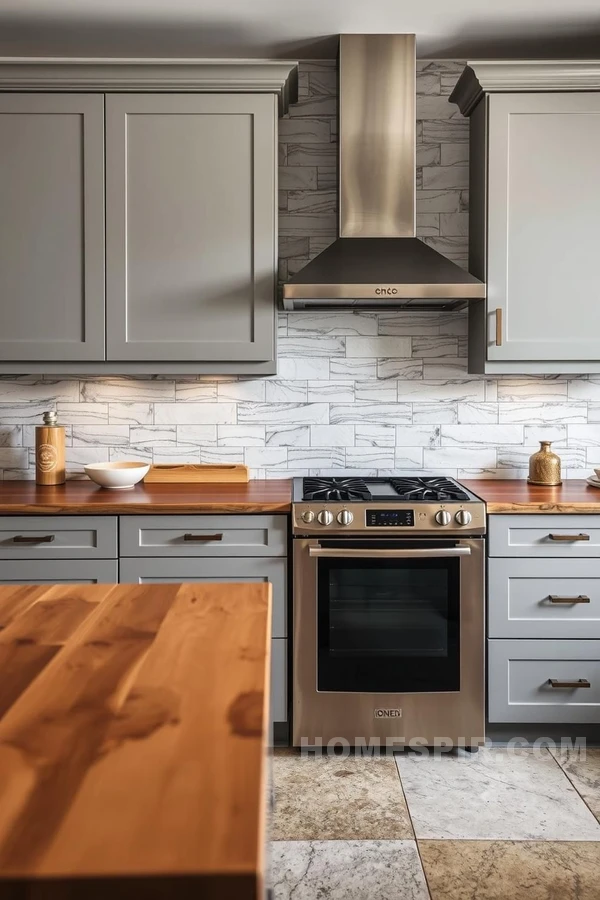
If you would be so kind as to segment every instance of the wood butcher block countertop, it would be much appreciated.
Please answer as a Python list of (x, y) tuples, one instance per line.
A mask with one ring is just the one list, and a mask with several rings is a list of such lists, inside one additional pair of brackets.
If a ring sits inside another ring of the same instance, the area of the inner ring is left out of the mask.
[(101, 488), (88, 479), (68, 482), (57, 486), (38, 486), (31, 481), (0, 482), (0, 514), (108, 514), (112, 515), (150, 513), (162, 514), (229, 513), (288, 513), (291, 508), (291, 480), (252, 480), (245, 484), (140, 484), (129, 490), (110, 490)]
[(256, 900), (262, 896), (268, 696), (270, 629), (270, 586), (262, 584), (187, 584), (140, 586), (0, 586), (0, 896), (13, 900), (26, 897), (50, 900), (166, 898), (224, 900)]
[(529, 485), (525, 480), (481, 480), (461, 481), (466, 487), (486, 502), (487, 513), (513, 513), (546, 514), (552, 513), (575, 514), (600, 514), (600, 489), (593, 488), (584, 480), (565, 480), (562, 485), (555, 487), (545, 487)]

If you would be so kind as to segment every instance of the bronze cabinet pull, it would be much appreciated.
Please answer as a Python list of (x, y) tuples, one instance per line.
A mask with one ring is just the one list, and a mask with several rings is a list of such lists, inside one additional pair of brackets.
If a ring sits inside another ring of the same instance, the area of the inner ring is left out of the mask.
[(12, 539), (13, 543), (36, 543), (34, 544), (43, 543), (52, 543), (55, 539), (55, 535), (51, 534), (49, 535), (37, 536), (33, 536), (15, 535)]
[(501, 346), (503, 341), (502, 329), (502, 315), (503, 311), (502, 308), (496, 308), (495, 313), (495, 323), (496, 329), (495, 340), (496, 346)]
[(562, 681), (550, 678), (549, 683), (552, 688), (561, 689), (567, 689), (590, 688), (591, 686), (590, 682), (586, 679), (580, 679), (573, 681)]
[(548, 595), (549, 602), (553, 604), (585, 604), (591, 602), (589, 597), (585, 595), (580, 595), (571, 597), (555, 595)]
[(561, 534), (556, 534), (550, 533), (548, 536), (550, 540), (555, 541), (571, 542), (588, 541), (590, 540), (590, 534), (580, 533), (575, 535)]
[(223, 533), (219, 533), (204, 535), (197, 535), (190, 533), (185, 533), (184, 536), (184, 541), (208, 542), (209, 541), (222, 541), (223, 537)]

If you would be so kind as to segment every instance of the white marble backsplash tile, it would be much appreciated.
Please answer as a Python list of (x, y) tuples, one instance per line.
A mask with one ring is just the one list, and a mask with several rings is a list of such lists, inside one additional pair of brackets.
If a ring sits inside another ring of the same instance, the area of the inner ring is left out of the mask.
[[(159, 462), (246, 462), (255, 477), (314, 474), (430, 473), (469, 477), (522, 477), (539, 439), (551, 439), (562, 457), (565, 477), (582, 477), (600, 463), (600, 376), (483, 377), (466, 373), (467, 314), (416, 310), (375, 313), (363, 311), (280, 313), (278, 321), (278, 375), (268, 378), (196, 377), (70, 377), (8, 376), (0, 378), (0, 479), (34, 478), (34, 430), (46, 410), (55, 409), (66, 430), (68, 476), (80, 477), (85, 463), (133, 458)], [(336, 231), (336, 74), (332, 60), (302, 64), (300, 101), (280, 126), (280, 278), (284, 280), (331, 243)], [(460, 60), (419, 61), (417, 65), (417, 231), (436, 250), (466, 266), (468, 238), (468, 122), (447, 99), (464, 66)]]

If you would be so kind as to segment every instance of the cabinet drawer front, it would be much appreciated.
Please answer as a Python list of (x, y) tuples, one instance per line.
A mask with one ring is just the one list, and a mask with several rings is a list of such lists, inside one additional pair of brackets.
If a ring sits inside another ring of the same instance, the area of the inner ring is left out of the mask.
[(285, 516), (146, 516), (120, 517), (120, 540), (121, 556), (172, 556), (193, 558), (198, 557), (262, 557), (285, 556), (287, 552), (286, 539), (287, 521)]
[(0, 559), (58, 559), (102, 559), (117, 558), (117, 517), (24, 516), (16, 517), (0, 517)]
[(118, 584), (118, 565), (116, 560), (48, 560), (14, 561), (0, 561), (0, 584)]
[(276, 722), (286, 722), (288, 718), (287, 670), (287, 639), (273, 639), (271, 643), (272, 650), (271, 665), (271, 721)]
[(287, 636), (287, 563), (285, 559), (222, 558), (216, 559), (185, 559), (177, 560), (166, 558), (140, 559), (131, 558), (122, 558), (120, 568), (120, 583), (147, 584), (156, 583), (195, 582), (271, 582), (273, 591), (272, 637), (283, 638)]
[(489, 555), (493, 557), (512, 557), (516, 556), (565, 558), (600, 557), (600, 516), (590, 515), (495, 515), (489, 516), (489, 533), (488, 537)]
[(489, 559), (488, 578), (488, 626), (490, 638), (511, 638), (600, 639), (600, 559), (565, 560), (561, 559), (507, 559)]
[[(597, 723), (600, 719), (600, 641), (490, 640), (488, 644), (489, 678), (488, 684), (489, 722), (560, 723)], [(577, 686), (569, 687), (560, 685), (577, 684), (582, 681), (590, 687)], [(552, 687), (550, 679), (556, 679), (560, 686)]]

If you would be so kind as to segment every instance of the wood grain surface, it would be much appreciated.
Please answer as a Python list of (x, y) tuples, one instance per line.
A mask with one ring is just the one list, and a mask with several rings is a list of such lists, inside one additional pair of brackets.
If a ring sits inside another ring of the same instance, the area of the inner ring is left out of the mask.
[(562, 485), (554, 487), (531, 486), (524, 480), (481, 480), (461, 481), (466, 487), (486, 502), (488, 513), (544, 513), (585, 513), (600, 514), (600, 489), (593, 488), (584, 480), (565, 480)]
[(13, 686), (1, 693), (3, 715), (0, 719), (0, 896), (14, 898), (144, 897), (261, 898), (263, 876), (266, 738), (268, 731), (268, 684), (270, 637), (270, 586), (261, 584), (0, 587), (0, 676)]
[(195, 513), (288, 513), (291, 508), (291, 479), (253, 480), (245, 484), (139, 484), (127, 491), (117, 491), (101, 488), (87, 480), (71, 481), (59, 486), (39, 486), (30, 481), (0, 482), (0, 514), (53, 514), (57, 513), (84, 514), (99, 514), (156, 513), (160, 514)]

